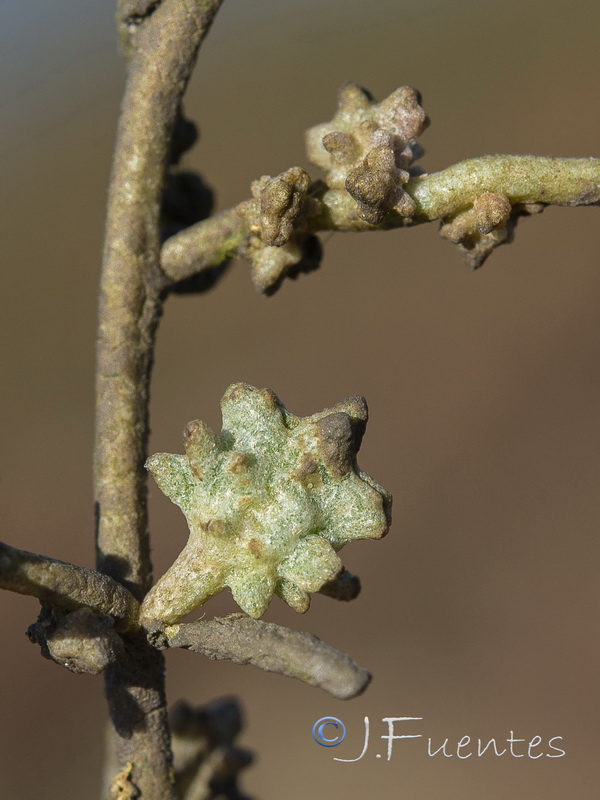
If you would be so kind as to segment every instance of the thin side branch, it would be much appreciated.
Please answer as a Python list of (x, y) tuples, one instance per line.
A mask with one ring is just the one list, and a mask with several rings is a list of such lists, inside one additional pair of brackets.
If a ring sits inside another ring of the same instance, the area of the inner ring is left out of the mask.
[(451, 216), (473, 204), (474, 200), (483, 193), (492, 192), (505, 194), (513, 205), (519, 203), (539, 203), (563, 206), (587, 205), (600, 202), (600, 158), (562, 158), (527, 155), (495, 155), (466, 160), (439, 172), (414, 178), (408, 184), (411, 194), (417, 205), (417, 214), (423, 214), (429, 220)]
[(68, 612), (86, 607), (97, 613), (112, 616), (115, 620), (117, 630), (125, 631), (135, 627), (140, 604), (127, 589), (109, 577), (93, 570), (14, 548), (0, 542), (0, 588), (37, 598), (45, 605)]
[(295, 678), (309, 685), (319, 687), (339, 699), (349, 699), (358, 695), (365, 689), (371, 678), (370, 674), (358, 665), (348, 656), (307, 633), (291, 630), (275, 624), (253, 619), (243, 614), (233, 614), (223, 618), (168, 626), (157, 636), (162, 646), (179, 647), (201, 653), (212, 659), (232, 661), (239, 664), (251, 664), (261, 669)]
[(247, 225), (243, 217), (238, 213), (235, 207), (211, 217), (186, 229), (166, 240), (161, 250), (161, 268), (168, 278), (175, 282), (186, 279), (199, 272), (218, 266), (237, 253), (248, 233)]
[[(439, 172), (412, 177), (402, 188), (414, 202), (415, 211), (407, 217), (391, 210), (378, 225), (369, 224), (357, 212), (357, 203), (346, 190), (321, 188), (310, 195), (321, 202), (321, 213), (303, 219), (304, 231), (369, 231), (408, 227), (437, 220), (451, 218), (470, 208), (480, 196), (491, 193), (506, 196), (513, 207), (525, 204), (549, 204), (563, 206), (589, 205), (600, 202), (600, 158), (555, 158), (527, 155), (496, 155), (466, 160)], [(251, 233), (246, 219), (240, 211), (244, 203), (206, 221), (198, 223), (166, 241), (161, 252), (161, 265), (165, 274), (173, 281), (183, 280), (200, 271), (214, 267), (233, 255), (246, 255), (248, 238)]]

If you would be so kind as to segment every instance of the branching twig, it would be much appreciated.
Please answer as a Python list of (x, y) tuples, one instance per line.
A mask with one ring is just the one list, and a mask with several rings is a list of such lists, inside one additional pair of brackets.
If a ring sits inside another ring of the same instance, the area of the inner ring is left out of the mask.
[[(321, 255), (315, 232), (330, 230), (358, 231), (405, 227), (441, 219), (443, 236), (458, 244), (472, 266), (478, 266), (495, 246), (509, 239), (517, 217), (548, 205), (600, 204), (600, 159), (559, 159), (529, 156), (490, 156), (469, 160), (432, 175), (419, 174), (412, 164), (422, 151), (416, 141), (428, 121), (416, 90), (403, 86), (378, 105), (361, 88), (349, 83), (341, 89), (334, 120), (311, 129), (308, 139), (310, 159), (324, 170), (328, 182), (314, 182), (297, 166), (274, 178), (265, 175), (252, 185), (252, 199), (171, 237), (161, 249), (160, 214), (167, 165), (175, 162), (174, 127), (182, 118), (180, 102), (201, 42), (223, 0), (119, 0), (120, 34), (129, 58), (129, 74), (120, 120), (110, 190), (99, 311), (95, 461), (98, 572), (0, 545), (0, 587), (35, 596), (52, 608), (33, 635), (55, 659), (70, 659), (76, 671), (98, 672), (108, 664), (106, 685), (115, 749), (109, 778), (112, 797), (176, 800), (164, 690), (164, 662), (158, 647), (180, 647), (291, 676), (345, 699), (360, 694), (371, 676), (344, 655), (311, 636), (237, 614), (211, 621), (165, 626), (162, 609), (148, 640), (137, 624), (138, 604), (151, 588), (152, 576), (147, 520), (145, 459), (148, 434), (149, 383), (156, 330), (165, 296), (176, 284), (239, 254), (250, 259), (257, 288), (271, 293), (286, 275), (314, 268)], [(105, 633), (116, 638), (87, 658), (84, 641), (93, 612), (112, 616), (123, 637), (118, 639), (111, 619), (103, 618), (96, 637), (102, 645)], [(349, 574), (325, 585), (323, 592), (342, 599), (352, 599), (360, 586)], [(321, 432), (324, 445), (331, 445), (332, 420)]]
[(158, 636), (164, 646), (185, 648), (201, 653), (212, 659), (229, 660), (239, 664), (251, 664), (265, 670), (296, 678), (307, 684), (321, 688), (339, 699), (349, 699), (361, 693), (369, 683), (371, 676), (348, 656), (307, 633), (295, 631), (275, 624), (253, 619), (243, 614), (233, 614), (223, 618), (166, 626)]
[[(476, 199), (487, 192), (506, 196), (513, 206), (525, 204), (549, 204), (563, 206), (589, 205), (600, 202), (600, 158), (554, 158), (524, 155), (497, 155), (466, 160), (439, 172), (411, 178), (402, 188), (415, 202), (415, 212), (408, 217), (392, 211), (376, 226), (358, 216), (356, 202), (348, 192), (342, 189), (329, 189), (325, 186), (311, 195), (322, 203), (322, 212), (305, 220), (307, 231), (369, 231), (402, 228), (453, 217), (471, 207)], [(198, 272), (218, 265), (231, 256), (244, 253), (250, 231), (245, 217), (234, 207), (208, 220), (199, 223), (179, 233), (164, 243), (161, 255), (161, 265), (165, 274), (173, 281), (183, 280)]]

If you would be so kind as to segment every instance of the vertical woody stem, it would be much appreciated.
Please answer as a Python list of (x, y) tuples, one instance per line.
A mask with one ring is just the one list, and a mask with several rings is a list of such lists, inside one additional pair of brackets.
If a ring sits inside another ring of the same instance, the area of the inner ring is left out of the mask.
[[(98, 335), (95, 461), (95, 498), (97, 514), (97, 568), (124, 584), (140, 600), (152, 583), (144, 463), (147, 449), (149, 386), (155, 334), (166, 286), (159, 267), (159, 214), (169, 146), (180, 100), (195, 62), (197, 50), (223, 0), (168, 0), (145, 4), (147, 14), (126, 14), (132, 4), (122, 0), (122, 27), (130, 43), (129, 72), (120, 120), (110, 188), (100, 298)], [(130, 779), (145, 800), (173, 800), (176, 796), (172, 781), (170, 746), (164, 694), (164, 667), (161, 655), (140, 637), (125, 644), (128, 658), (108, 670), (106, 687), (119, 769), (132, 764)]]

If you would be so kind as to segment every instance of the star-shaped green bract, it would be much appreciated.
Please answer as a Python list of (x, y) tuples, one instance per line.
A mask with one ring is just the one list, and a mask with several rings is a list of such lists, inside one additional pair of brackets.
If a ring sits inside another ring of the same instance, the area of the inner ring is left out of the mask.
[(355, 459), (367, 421), (367, 408), (363, 397), (351, 397), (333, 408), (304, 418), (291, 415), (273, 392), (238, 382), (229, 387), (222, 400), (223, 432), (218, 436), (201, 421), (189, 422), (184, 432), (185, 455), (157, 454), (148, 459), (147, 466), (161, 490), (184, 511), (190, 530), (189, 540), (181, 554), (148, 594), (142, 605), (142, 621), (176, 622), (228, 585), (238, 605), (255, 619), (265, 613), (274, 592), (300, 613), (309, 609), (310, 595), (344, 571), (337, 553), (347, 541), (383, 537), (389, 528), (391, 499), (387, 492), (358, 468)]

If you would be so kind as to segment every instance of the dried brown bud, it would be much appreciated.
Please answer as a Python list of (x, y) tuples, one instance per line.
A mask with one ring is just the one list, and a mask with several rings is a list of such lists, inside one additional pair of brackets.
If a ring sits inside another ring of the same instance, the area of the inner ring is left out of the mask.
[(293, 167), (275, 178), (263, 176), (251, 184), (253, 199), (243, 202), (237, 207), (237, 211), (245, 220), (250, 232), (242, 253), (252, 264), (252, 279), (257, 289), (263, 294), (271, 294), (279, 288), (284, 277), (295, 277), (302, 272), (312, 271), (321, 264), (321, 247), (318, 238), (307, 230), (307, 218), (321, 213), (321, 203), (308, 195), (310, 179), (307, 173), (299, 167)]
[(88, 608), (84, 607), (65, 615), (55, 610), (43, 609), (37, 622), (30, 626), (27, 632), (31, 641), (40, 645), (43, 656), (78, 674), (98, 674), (115, 662), (123, 650), (122, 640), (114, 629), (114, 622), (110, 616), (95, 613)]
[(332, 189), (346, 189), (358, 203), (358, 215), (371, 224), (379, 224), (388, 211), (393, 210), (404, 216), (410, 216), (415, 210), (414, 202), (401, 187), (409, 178), (408, 168), (423, 152), (416, 139), (428, 124), (428, 119), (421, 105), (419, 93), (411, 87), (401, 87), (380, 103), (375, 102), (369, 93), (354, 84), (345, 84), (339, 92), (338, 109), (331, 122), (315, 126), (307, 132), (307, 149), (310, 160), (325, 171), (327, 184)]
[(302, 211), (307, 191), (310, 184), (310, 178), (304, 170), (298, 167), (294, 167), (267, 182), (263, 187), (260, 196), (260, 232), (262, 241), (267, 245), (280, 246), (288, 241), (294, 228), (294, 224)]
[(393, 209), (404, 215), (409, 215), (414, 212), (414, 201), (402, 190), (402, 185), (408, 181), (409, 175), (406, 171), (396, 168), (394, 150), (382, 144), (370, 151), (360, 166), (350, 172), (345, 183), (347, 191), (358, 202), (358, 212), (361, 218), (373, 225), (379, 224), (387, 212)]
[(507, 197), (502, 194), (489, 192), (481, 195), (474, 201), (473, 208), (475, 215), (477, 229), (483, 234), (488, 234), (494, 229), (503, 227), (509, 219), (511, 212), (511, 204)]
[(443, 237), (458, 245), (467, 266), (473, 269), (480, 267), (495, 248), (511, 239), (516, 221), (510, 201), (503, 194), (488, 192), (475, 199), (473, 207), (460, 213), (450, 220), (443, 223), (440, 232)]

